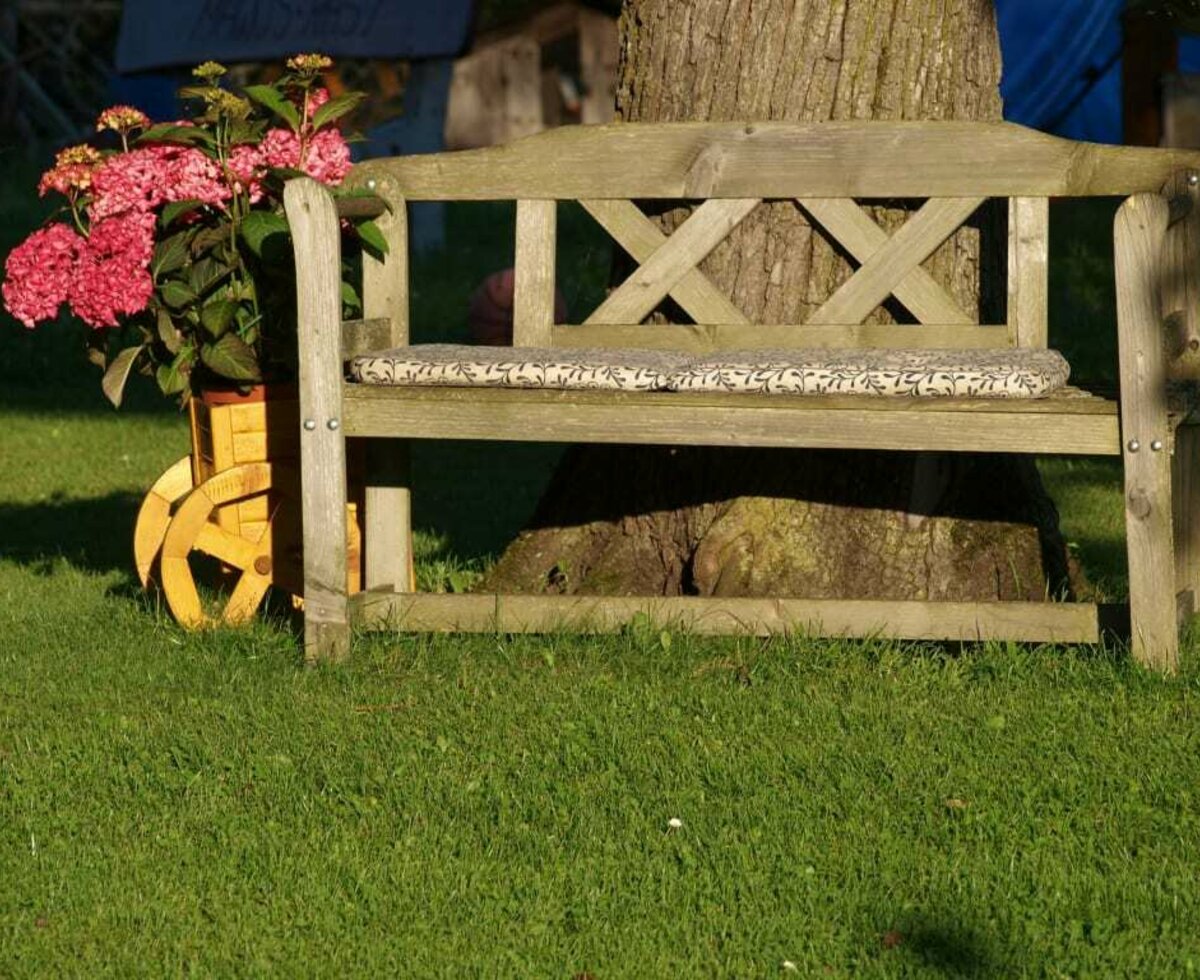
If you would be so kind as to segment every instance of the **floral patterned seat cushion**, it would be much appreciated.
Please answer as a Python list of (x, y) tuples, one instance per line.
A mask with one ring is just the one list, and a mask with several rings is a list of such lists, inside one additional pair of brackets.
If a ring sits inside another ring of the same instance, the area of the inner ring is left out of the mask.
[(1057, 351), (1028, 349), (979, 350), (930, 349), (766, 350), (730, 350), (696, 360), (671, 376), (671, 388), (678, 391), (751, 392), (777, 394), (849, 394), (871, 396), (1038, 398), (1066, 384), (1070, 369), (1065, 359)]
[(691, 361), (687, 354), (646, 350), (500, 347), (440, 344), (411, 345), (357, 357), (351, 361), (351, 376), (362, 383), (401, 386), (421, 385), (650, 391), (667, 389), (671, 373)]
[(1037, 398), (1066, 384), (1070, 368), (1056, 351), (1015, 349), (993, 350), (860, 349), (840, 350), (738, 350), (697, 357), (678, 352), (622, 349), (549, 349), (430, 344), (403, 347), (356, 357), (351, 363), (351, 376), (361, 383), (405, 386), (422, 385), (649, 391), (742, 392), (777, 394), (851, 394), (873, 396)]

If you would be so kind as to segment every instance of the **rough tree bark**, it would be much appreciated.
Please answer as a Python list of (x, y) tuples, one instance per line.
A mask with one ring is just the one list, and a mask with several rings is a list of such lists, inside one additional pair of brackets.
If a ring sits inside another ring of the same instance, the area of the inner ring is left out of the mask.
[[(610, 594), (793, 595), (797, 596), (959, 599), (1037, 599), (1068, 588), (1066, 551), (1054, 509), (1029, 458), (937, 454), (590, 447), (569, 450), (528, 527), (502, 556), (482, 587), (501, 591)], [(622, 120), (1001, 119), (999, 46), (992, 0), (626, 0), (620, 23), (622, 55), (616, 110)], [(702, 264), (705, 272), (756, 323), (801, 323), (854, 270), (844, 256), (806, 224), (796, 204), (779, 202), (761, 206)], [(927, 260), (926, 268), (950, 289), (962, 308), (997, 323), (996, 299), (1003, 293), (998, 223), (986, 210)], [(889, 202), (873, 212), (882, 225), (896, 227), (917, 202)], [(890, 303), (871, 316), (874, 322), (907, 319), (903, 308)], [(675, 228), (688, 212), (676, 207), (658, 215), (664, 229)]]

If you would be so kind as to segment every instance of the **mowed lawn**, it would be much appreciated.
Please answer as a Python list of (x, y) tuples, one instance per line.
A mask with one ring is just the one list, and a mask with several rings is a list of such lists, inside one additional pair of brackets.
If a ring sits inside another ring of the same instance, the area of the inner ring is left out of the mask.
[[(0, 976), (338, 975), (570, 977), (763, 976), (801, 976), (1184, 976), (1200, 972), (1200, 661), (1189, 640), (1182, 675), (1165, 680), (1132, 666), (1124, 649), (778, 640), (713, 640), (635, 628), (615, 637), (360, 637), (348, 665), (307, 671), (282, 604), (247, 629), (186, 634), (136, 586), (128, 545), (140, 492), (188, 446), (183, 419), (148, 393), (117, 414), (103, 406), (86, 371), (50, 371), (75, 355), (69, 330), (38, 338), (5, 321), (0, 336)], [(458, 587), (528, 512), (553, 453), (542, 448), (464, 446), (418, 454), (417, 515), (427, 587)], [(1064, 526), (1101, 594), (1114, 598), (1123, 587), (1117, 470), (1101, 463), (1050, 461), (1045, 470), (1064, 513)]]

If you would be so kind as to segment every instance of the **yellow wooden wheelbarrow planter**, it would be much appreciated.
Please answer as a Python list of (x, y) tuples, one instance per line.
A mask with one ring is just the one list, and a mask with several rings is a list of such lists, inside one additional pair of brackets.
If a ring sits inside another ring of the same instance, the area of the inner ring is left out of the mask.
[[(144, 588), (158, 582), (173, 616), (186, 627), (242, 623), (254, 615), (271, 586), (289, 592), (299, 604), (303, 592), (298, 470), (298, 409), (294, 388), (274, 390), (259, 386), (244, 394), (233, 391), (206, 392), (189, 402), (192, 452), (169, 467), (154, 483), (142, 503), (135, 526), (134, 548), (137, 573)], [(353, 591), (361, 582), (361, 536), (358, 500), (348, 502), (347, 576)], [(192, 559), (204, 554), (220, 563), (224, 587), (211, 603), (202, 603)]]

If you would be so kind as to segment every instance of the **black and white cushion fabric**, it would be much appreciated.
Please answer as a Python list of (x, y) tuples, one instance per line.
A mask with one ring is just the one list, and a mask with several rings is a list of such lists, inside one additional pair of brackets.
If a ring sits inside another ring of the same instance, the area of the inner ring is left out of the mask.
[(888, 396), (1018, 398), (1038, 398), (1066, 384), (1070, 367), (1057, 351), (1025, 349), (981, 350), (902, 349), (812, 350), (763, 350), (732, 350), (698, 359), (671, 376), (672, 391), (747, 392), (778, 394), (843, 394)]
[(496, 347), (426, 343), (356, 357), (351, 363), (351, 377), (367, 384), (507, 387), (559, 389), (598, 389), (639, 391), (666, 390), (671, 373), (691, 360), (683, 353), (642, 350)]
[(679, 352), (632, 349), (550, 349), (431, 344), (404, 347), (360, 356), (351, 362), (351, 376), (361, 383), (404, 386), (423, 385), (648, 391), (739, 392), (767, 394), (851, 394), (864, 396), (1038, 398), (1066, 384), (1069, 365), (1056, 351), (1020, 349), (986, 350), (890, 349), (734, 350), (698, 357)]

